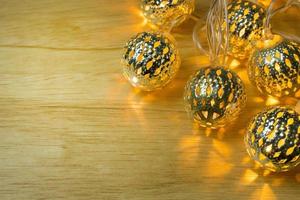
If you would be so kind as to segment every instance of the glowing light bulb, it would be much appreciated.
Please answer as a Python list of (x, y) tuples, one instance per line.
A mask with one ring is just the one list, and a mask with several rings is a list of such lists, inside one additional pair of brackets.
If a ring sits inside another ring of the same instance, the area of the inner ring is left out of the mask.
[(185, 92), (184, 97), (187, 110), (190, 114), (193, 120), (197, 122), (201, 126), (214, 128), (218, 128), (223, 126), (228, 123), (233, 121), (237, 117), (241, 110), (245, 106), (246, 96), (244, 86), (241, 80), (233, 71), (219, 67), (207, 67), (199, 70), (195, 75), (191, 77), (185, 88)]
[(180, 59), (177, 47), (176, 48), (174, 40), (171, 35), (159, 33), (160, 32), (143, 32), (138, 34), (127, 42), (122, 60), (123, 66), (123, 70), (125, 78), (134, 86), (143, 90), (149, 91), (161, 88), (163, 87), (173, 79), (177, 72), (180, 66)]
[(273, 107), (256, 115), (250, 124), (247, 133), (245, 137), (245, 142), (247, 150), (251, 158), (252, 158), (259, 163), (264, 167), (269, 170), (274, 171), (287, 171), (297, 166), (300, 162), (300, 117), (298, 113), (292, 109), (285, 107)]
[(245, 59), (249, 54), (253, 47), (253, 42), (261, 38), (263, 33), (263, 26), (265, 22), (266, 18), (266, 13), (265, 9), (261, 6), (250, 1), (244, 0), (233, 0), (228, 6), (228, 11), (229, 45), (229, 54), (237, 58), (241, 59)]
[(195, 1), (193, 0), (141, 0), (141, 8), (144, 15), (146, 19), (153, 24), (163, 28), (176, 26), (182, 23), (193, 11), (195, 7)]
[(286, 39), (278, 35), (273, 35), (268, 38), (262, 40), (257, 43), (255, 51), (252, 54), (249, 60), (249, 66), (248, 68), (250, 80), (257, 86), (258, 90), (262, 92), (273, 96), (278, 97), (288, 96), (295, 97), (300, 88), (300, 45), (296, 43)]

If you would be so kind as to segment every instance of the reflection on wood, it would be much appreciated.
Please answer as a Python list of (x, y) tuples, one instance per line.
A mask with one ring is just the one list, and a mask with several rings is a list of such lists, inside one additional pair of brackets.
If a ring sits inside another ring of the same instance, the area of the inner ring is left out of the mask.
[[(183, 88), (190, 75), (200, 68), (208, 64), (208, 59), (197, 51), (192, 43), (191, 35), (194, 21), (188, 20), (174, 30), (173, 34), (178, 42), (182, 59), (182, 66), (175, 80), (163, 90), (147, 93), (133, 89), (123, 78), (121, 72), (120, 59), (125, 41), (134, 34), (147, 28), (138, 13), (138, 0), (107, 0), (65, 1), (53, 0), (33, 1), (10, 0), (1, 2), (0, 13), (0, 122), (0, 200), (23, 199), (97, 199), (106, 200), (129, 199), (133, 200), (176, 199), (292, 199), (300, 196), (299, 186), (300, 180), (299, 169), (283, 174), (268, 174), (259, 168), (249, 159), (244, 147), (243, 136), (250, 119), (265, 106), (267, 97), (260, 95), (247, 79), (246, 62), (233, 63), (234, 68), (246, 83), (248, 98), (246, 109), (235, 124), (219, 131), (200, 129), (189, 120), (183, 106)], [(288, 13), (279, 15), (274, 18), (274, 28), (300, 35), (299, 9), (293, 8)], [(200, 0), (196, 15), (205, 16), (210, 1)], [(297, 100), (283, 99), (282, 104), (296, 105)]]

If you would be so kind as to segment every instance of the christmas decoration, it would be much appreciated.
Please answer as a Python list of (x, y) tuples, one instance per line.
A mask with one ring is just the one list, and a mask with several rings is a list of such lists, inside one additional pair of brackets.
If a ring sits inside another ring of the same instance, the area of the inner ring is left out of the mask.
[(174, 77), (178, 70), (180, 65), (180, 57), (173, 38), (171, 35), (157, 32), (143, 32), (136, 35), (136, 36), (129, 40), (125, 47), (125, 51), (122, 62), (124, 66), (123, 69), (125, 78), (129, 80), (132, 85), (139, 88), (143, 90), (150, 91), (156, 89), (161, 88), (167, 84)]
[(264, 93), (278, 97), (287, 96), (294, 96), (299, 91), (300, 87), (300, 46), (296, 43), (284, 38), (279, 35), (268, 35), (267, 37), (257, 43), (257, 48), (253, 53), (250, 59), (249, 66), (249, 76), (252, 81), (262, 93)]
[[(241, 80), (236, 73), (224, 67), (225, 63), (225, 58), (227, 51), (227, 39), (223, 37), (228, 29), (226, 28), (222, 31), (223, 20), (227, 18), (225, 10), (228, 8), (225, 0), (214, 0), (210, 11), (208, 15), (207, 24), (207, 32), (209, 47), (210, 47), (209, 52), (211, 62), (211, 66), (200, 69), (188, 82), (185, 88), (184, 98), (187, 111), (189, 112), (193, 120), (201, 126), (215, 128), (221, 127), (228, 123), (233, 121), (238, 115), (245, 104), (246, 96), (244, 86)], [(200, 41), (196, 41), (199, 45), (201, 47)]]
[[(202, 127), (215, 128), (223, 127), (236, 119), (246, 104), (246, 95), (245, 88), (241, 79), (235, 72), (227, 68), (226, 59), (228, 54), (240, 59), (250, 56), (248, 70), (249, 78), (261, 92), (278, 97), (287, 96), (299, 97), (300, 73), (299, 69), (300, 57), (300, 47), (298, 43), (283, 35), (271, 33), (270, 18), (276, 13), (284, 10), (293, 5), (300, 5), (299, 0), (289, 0), (277, 9), (273, 9), (274, 0), (234, 0), (227, 6), (227, 0), (213, 0), (208, 14), (206, 24), (206, 35), (208, 50), (204, 49), (203, 40), (199, 37), (203, 31), (203, 23), (199, 20), (194, 28), (193, 37), (194, 43), (205, 55), (209, 56), (210, 64), (201, 68), (190, 78), (185, 87), (184, 96), (185, 107), (193, 120)], [(194, 9), (194, 0), (141, 0), (142, 11), (145, 17), (161, 31), (141, 32), (131, 39), (126, 44), (122, 61), (124, 76), (135, 87), (148, 91), (162, 88), (174, 78), (180, 66), (180, 58), (174, 39), (169, 33), (173, 27), (178, 25), (189, 16)], [(246, 147), (250, 157), (266, 168), (273, 171), (287, 171), (297, 166), (300, 162), (300, 118), (298, 113), (289, 107), (272, 107), (258, 114), (249, 125), (245, 138)]]
[[(266, 11), (261, 5), (245, 0), (235, 0), (229, 4), (228, 7), (229, 45), (229, 49), (228, 53), (233, 56), (237, 58), (242, 59), (246, 58), (249, 54), (253, 46), (253, 42), (254, 42), (262, 37), (262, 33), (264, 24), (266, 19)], [(225, 21), (224, 26), (227, 24)]]
[(243, 84), (241, 80), (233, 71), (219, 67), (207, 67), (199, 70), (190, 80), (186, 85), (184, 97), (186, 105), (187, 111), (191, 114), (192, 118), (202, 126), (215, 128), (224, 126), (226, 124), (235, 120), (238, 115), (245, 104), (246, 98), (245, 90)]
[(256, 115), (250, 124), (247, 133), (245, 137), (245, 142), (249, 156), (259, 163), (264, 167), (272, 171), (287, 171), (297, 166), (300, 162), (300, 117), (298, 113), (291, 108), (283, 107), (274, 107), (260, 113)]
[(195, 4), (194, 0), (141, 0), (141, 5), (142, 11), (146, 19), (147, 19), (153, 24), (163, 28), (168, 27), (172, 27), (176, 26), (180, 24), (193, 12), (195, 5)]

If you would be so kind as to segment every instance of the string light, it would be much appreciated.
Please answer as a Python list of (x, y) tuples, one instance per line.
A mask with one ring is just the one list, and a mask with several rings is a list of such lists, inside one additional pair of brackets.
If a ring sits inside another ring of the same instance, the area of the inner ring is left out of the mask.
[[(232, 70), (240, 65), (240, 61), (234, 60), (228, 66), (227, 54), (232, 55), (237, 59), (242, 59), (250, 57), (248, 70), (250, 79), (262, 93), (270, 95), (266, 101), (266, 105), (275, 105), (280, 104), (280, 97), (285, 96), (299, 97), (300, 73), (299, 67), (300, 59), (300, 47), (297, 42), (283, 34), (275, 34), (271, 32), (270, 20), (273, 15), (294, 5), (300, 4), (298, 0), (288, 0), (286, 4), (276, 9), (273, 8), (274, 0), (258, 0), (254, 2), (249, 0), (234, 0), (227, 6), (227, 0), (213, 0), (206, 21), (206, 33), (208, 49), (205, 49), (199, 35), (204, 29), (200, 20), (191, 15), (195, 7), (195, 0), (141, 0), (141, 11), (146, 20), (143, 22), (152, 24), (153, 31), (139, 33), (127, 42), (122, 59), (124, 77), (135, 87), (148, 91), (162, 88), (174, 78), (180, 66), (180, 57), (174, 39), (170, 33), (173, 28), (179, 25), (189, 17), (199, 20), (194, 28), (193, 37), (194, 42), (204, 55), (210, 57), (210, 65), (201, 68), (190, 78), (185, 87), (184, 100), (186, 109), (197, 126), (208, 127), (205, 134), (209, 137), (212, 129), (217, 128), (223, 133), (227, 129), (222, 127), (233, 122), (238, 116), (245, 106), (246, 100), (246, 92), (242, 79)], [(276, 171), (287, 171), (297, 166), (300, 162), (300, 115), (294, 110), (287, 107), (271, 107), (255, 116), (248, 128), (245, 138), (246, 147), (250, 157), (269, 170)], [(263, 102), (264, 98), (252, 98), (257, 102)], [(257, 177), (254, 173), (253, 180)]]
[(195, 5), (195, 1), (193, 0), (141, 0), (141, 7), (143, 14), (148, 21), (153, 24), (163, 29), (170, 27), (174, 27), (179, 25), (194, 11)]
[(179, 68), (180, 64), (180, 59), (177, 47), (176, 48), (174, 40), (171, 35), (157, 32), (143, 32), (136, 35), (136, 36), (129, 40), (125, 47), (123, 59), (122, 61), (123, 65), (123, 70), (125, 78), (135, 87), (137, 87), (143, 90), (149, 91), (161, 88), (163, 87), (173, 79), (177, 72)]
[(272, 171), (287, 171), (297, 166), (300, 162), (300, 117), (298, 113), (291, 108), (283, 107), (273, 107), (256, 115), (250, 124), (247, 133), (245, 137), (245, 142), (247, 150), (251, 158), (252, 158), (266, 168)]

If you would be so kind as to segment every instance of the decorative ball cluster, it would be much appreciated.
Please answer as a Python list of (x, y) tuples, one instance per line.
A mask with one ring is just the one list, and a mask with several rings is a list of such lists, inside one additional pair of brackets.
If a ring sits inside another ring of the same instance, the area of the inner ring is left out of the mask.
[(249, 155), (255, 160), (266, 168), (272, 171), (287, 171), (297, 166), (300, 162), (300, 115), (293, 110), (289, 108), (281, 107), (276, 107), (267, 110), (258, 114), (249, 125), (248, 131), (245, 137), (245, 142)]
[(229, 53), (233, 56), (242, 59), (246, 58), (253, 46), (253, 42), (261, 38), (263, 31), (263, 26), (265, 22), (266, 18), (266, 12), (264, 8), (250, 1), (244, 0), (236, 0), (228, 5), (228, 17), (229, 39)]
[(162, 27), (171, 27), (176, 26), (180, 24), (193, 12), (195, 3), (194, 0), (142, 0), (141, 3), (141, 7), (144, 15), (146, 19), (147, 19), (153, 24)]
[[(227, 55), (220, 55), (220, 48), (213, 47), (223, 47), (225, 53), (227, 48), (222, 46), (223, 32), (229, 33), (229, 53), (236, 58), (243, 59), (250, 56), (248, 70), (250, 79), (261, 92), (278, 97), (287, 96), (299, 97), (300, 73), (299, 67), (300, 59), (300, 45), (277, 35), (272, 35), (266, 28), (266, 10), (262, 6), (247, 0), (234, 0), (228, 6), (224, 0), (213, 0), (211, 11), (207, 22), (212, 33), (208, 35), (212, 63), (219, 63), (218, 60), (212, 60)], [(223, 67), (211, 65), (211, 66), (199, 69), (190, 79), (186, 85), (184, 95), (185, 106), (192, 119), (202, 127), (219, 128), (235, 120), (245, 105), (246, 99), (245, 87), (236, 73)], [(282, 107), (274, 107), (260, 113), (254, 118), (250, 124), (245, 137), (245, 143), (250, 156), (266, 168), (275, 171), (287, 171), (300, 164), (300, 118), (298, 113), (290, 108)], [(162, 88), (174, 78), (180, 66), (180, 57), (173, 38), (170, 34), (158, 32), (142, 32), (129, 40), (125, 47), (124, 54), (122, 59), (124, 76), (134, 86), (147, 91)], [(166, 30), (178, 25), (189, 16), (194, 9), (194, 0), (141, 0), (141, 7), (144, 15), (149, 21), (157, 26), (162, 30)], [(221, 23), (227, 8), (228, 14), (228, 22)], [(224, 13), (219, 12), (224, 9)]]
[(234, 120), (238, 115), (245, 104), (246, 96), (244, 86), (240, 78), (233, 71), (219, 67), (207, 67), (199, 70), (188, 82), (185, 88), (185, 92), (184, 96), (186, 107), (188, 111), (191, 115), (194, 120), (202, 126), (215, 128), (224, 126), (227, 123)]
[(173, 39), (170, 35), (159, 33), (155, 33), (143, 32), (138, 34), (134, 37), (126, 44), (125, 48), (125, 52), (123, 57), (124, 71), (124, 75), (130, 82), (134, 86), (148, 91), (163, 87), (165, 85), (174, 77), (178, 70), (180, 65), (180, 59), (177, 48), (175, 46)]
[(296, 43), (283, 38), (278, 35), (274, 35), (273, 39), (263, 40), (257, 44), (258, 48), (255, 50), (250, 59), (249, 66), (249, 76), (252, 81), (262, 93), (266, 93), (270, 95), (278, 97), (287, 96), (294, 96), (299, 91), (300, 87), (300, 46)]

